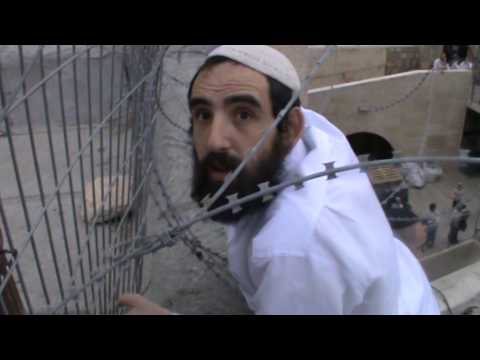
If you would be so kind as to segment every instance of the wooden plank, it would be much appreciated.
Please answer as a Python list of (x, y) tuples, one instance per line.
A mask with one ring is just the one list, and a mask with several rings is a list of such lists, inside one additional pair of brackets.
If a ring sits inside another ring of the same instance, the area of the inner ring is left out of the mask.
[[(11, 315), (20, 315), (24, 314), (24, 310), (22, 302), (13, 276), (11, 276), (7, 282), (7, 284), (3, 291), (0, 295), (7, 309), (7, 313)], [(2, 231), (0, 227), (0, 279), (2, 279), (8, 274), (9, 266), (6, 254), (3, 248), (3, 242)], [(1, 315), (3, 310), (0, 306), (0, 313)]]
[(399, 168), (391, 166), (383, 166), (368, 171), (369, 178), (373, 185), (378, 185), (387, 183), (400, 182), (403, 180), (401, 173)]

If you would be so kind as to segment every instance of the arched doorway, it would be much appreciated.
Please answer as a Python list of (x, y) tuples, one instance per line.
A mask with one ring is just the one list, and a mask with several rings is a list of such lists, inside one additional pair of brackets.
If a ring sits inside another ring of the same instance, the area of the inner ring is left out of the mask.
[[(416, 255), (419, 255), (419, 246), (422, 245), (425, 239), (417, 236), (418, 221), (414, 220), (419, 216), (414, 212), (409, 200), (409, 194), (408, 187), (402, 187), (403, 179), (400, 169), (398, 165), (386, 165), (368, 169), (367, 173), (372, 185), (392, 228), (397, 237), (403, 241)], [(365, 132), (350, 134), (347, 138), (352, 148), (357, 156), (367, 156), (369, 161), (388, 159), (393, 158), (394, 149), (388, 140), (377, 134)]]
[(368, 159), (369, 161), (385, 159), (389, 159), (393, 158), (394, 148), (386, 139), (379, 135), (373, 133), (363, 132), (359, 132), (347, 136), (347, 138), (354, 151), (357, 156), (364, 155), (368, 155)]

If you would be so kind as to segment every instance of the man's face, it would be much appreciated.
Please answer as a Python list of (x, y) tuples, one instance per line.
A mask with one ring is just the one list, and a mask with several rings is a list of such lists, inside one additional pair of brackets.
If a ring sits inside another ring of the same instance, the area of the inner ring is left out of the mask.
[[(229, 62), (225, 62), (214, 66), (200, 73), (193, 86), (189, 107), (192, 115), (194, 154), (194, 171), (192, 189), (192, 197), (199, 202), (208, 194), (213, 195), (223, 183), (227, 174), (235, 170), (249, 151), (259, 140), (262, 134), (274, 122), (268, 82), (265, 76), (247, 67)], [(278, 183), (278, 172), (290, 146), (282, 144), (281, 138), (275, 128), (275, 132), (229, 187), (224, 196), (236, 193), (241, 197), (258, 191), (257, 184), (267, 181)], [(232, 222), (241, 217), (244, 212), (234, 215), (230, 210), (212, 219), (223, 222)], [(227, 199), (223, 196), (209, 208), (211, 209), (225, 204)], [(244, 209), (254, 209), (261, 206), (259, 202), (243, 205)]]

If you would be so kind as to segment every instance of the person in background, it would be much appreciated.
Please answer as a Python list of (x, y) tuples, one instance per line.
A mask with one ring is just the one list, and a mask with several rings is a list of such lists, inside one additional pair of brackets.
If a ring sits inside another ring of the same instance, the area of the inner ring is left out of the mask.
[(461, 203), (463, 200), (464, 192), (464, 188), (462, 183), (458, 183), (452, 194), (451, 198), (453, 199), (452, 205), (452, 209), (455, 209), (459, 203)]
[(459, 49), (458, 45), (444, 45), (443, 50), (446, 56), (446, 59), (449, 65), (452, 65), (458, 58), (458, 49)]
[(467, 57), (467, 54), (469, 50), (469, 45), (444, 45), (443, 50), (443, 52), (445, 52), (447, 59), (447, 61), (451, 67), (454, 64), (459, 62)]
[(459, 207), (460, 214), (459, 231), (465, 232), (466, 231), (468, 226), (467, 221), (470, 215), (470, 211), (466, 205), (462, 203), (460, 203), (458, 207)]
[(391, 204), (391, 208), (395, 210), (402, 209), (404, 208), (404, 205), (400, 197), (396, 196), (398, 197), (395, 197), (395, 201)]
[(473, 63), (469, 61), (470, 60), (466, 58), (464, 59), (460, 59), (452, 64), (451, 69), (454, 70), (472, 70), (473, 68)]
[(452, 69), (461, 70), (472, 70), (473, 68), (473, 60), (474, 62), (472, 50), (470, 47), (466, 46), (462, 46), (458, 52), (458, 54), (457, 59), (453, 62), (452, 67)]
[(433, 70), (442, 72), (448, 70), (450, 70), (450, 66), (447, 61), (447, 56), (445, 52), (442, 52), (439, 58), (436, 59), (433, 64)]
[(465, 232), (467, 228), (467, 222), (469, 215), (470, 217), (470, 212), (466, 206), (466, 205), (461, 202), (458, 202), (453, 211), (450, 224), (450, 229), (448, 237), (448, 242), (449, 246), (456, 245), (459, 243), (458, 236), (459, 231)]
[(450, 222), (450, 227), (448, 237), (448, 246), (452, 246), (458, 244), (458, 235), (460, 219), (460, 214), (456, 207), (455, 207), (452, 214)]
[(404, 202), (398, 195), (386, 211), (387, 216), (389, 219), (393, 231), (397, 238), (403, 242), (417, 258), (421, 258), (423, 249), (424, 249), (426, 241), (426, 226), (422, 219), (417, 216), (408, 202)]
[(473, 65), (471, 62), (466, 59), (454, 64), (453, 69), (458, 70), (471, 70), (473, 69)]
[(437, 231), (439, 225), (440, 219), (440, 214), (435, 203), (431, 203), (429, 206), (429, 210), (425, 218), (425, 222), (426, 228), (427, 233), (426, 248), (431, 249), (433, 248), (435, 243)]

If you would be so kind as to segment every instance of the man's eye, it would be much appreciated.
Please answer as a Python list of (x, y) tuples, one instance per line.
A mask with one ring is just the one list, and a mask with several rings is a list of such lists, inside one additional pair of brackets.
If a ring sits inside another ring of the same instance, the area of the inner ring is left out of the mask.
[(239, 120), (245, 121), (248, 120), (253, 117), (251, 113), (247, 111), (239, 111), (237, 115)]
[(208, 111), (203, 110), (199, 110), (194, 113), (194, 119), (200, 121), (204, 121), (208, 120), (211, 116), (211, 113)]

